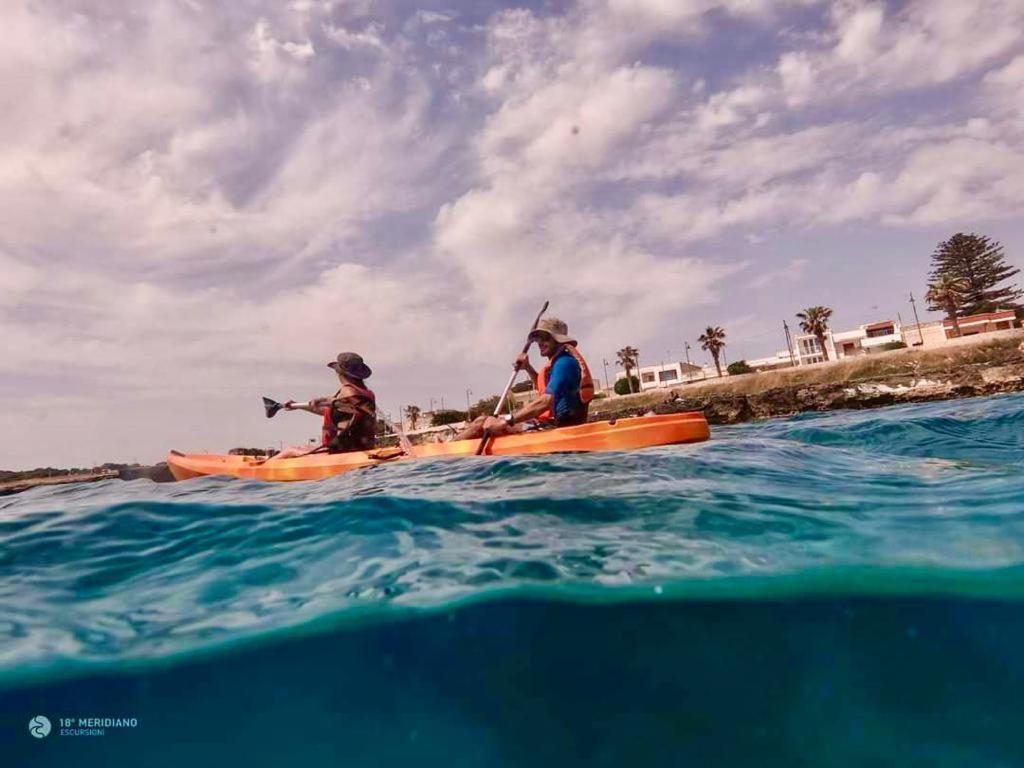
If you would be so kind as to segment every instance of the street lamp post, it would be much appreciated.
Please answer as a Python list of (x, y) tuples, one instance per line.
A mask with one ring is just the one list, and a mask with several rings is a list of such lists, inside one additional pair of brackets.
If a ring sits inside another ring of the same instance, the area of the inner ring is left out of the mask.
[(607, 366), (608, 366), (609, 362), (607, 359), (603, 359), (602, 361), (604, 369), (605, 387), (606, 391), (610, 389), (609, 382)]
[(687, 365), (687, 375), (688, 381), (692, 381), (692, 365), (690, 359), (689, 352), (691, 347), (688, 341), (684, 341), (684, 346), (685, 354)]
[(471, 411), (470, 403), (470, 396), (472, 395), (472, 391), (468, 387), (465, 391), (466, 396), (467, 410), (466, 412), (467, 416), (467, 421), (470, 417), (470, 409)]
[(909, 294), (909, 300), (913, 308), (916, 323), (917, 327), (919, 333), (920, 345), (923, 346), (923, 334), (919, 318), (916, 307), (916, 302), (911, 291)]

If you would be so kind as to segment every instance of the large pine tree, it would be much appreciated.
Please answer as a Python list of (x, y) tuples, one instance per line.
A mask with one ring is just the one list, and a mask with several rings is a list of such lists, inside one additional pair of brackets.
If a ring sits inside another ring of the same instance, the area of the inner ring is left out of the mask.
[[(949, 240), (939, 243), (932, 256), (931, 284), (937, 283), (943, 276), (961, 281), (965, 287), (960, 308), (961, 316), (1019, 307), (1016, 301), (1024, 294), (1013, 284), (999, 285), (1021, 271), (1006, 263), (1001, 244), (986, 237), (973, 234), (956, 233)], [(945, 310), (944, 306), (932, 305), (932, 310)]]

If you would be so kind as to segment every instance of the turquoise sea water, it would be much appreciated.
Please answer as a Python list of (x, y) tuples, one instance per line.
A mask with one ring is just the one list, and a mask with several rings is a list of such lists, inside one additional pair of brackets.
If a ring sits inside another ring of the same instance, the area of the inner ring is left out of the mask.
[[(1024, 760), (1024, 396), (1011, 396), (857, 412), (837, 412), (713, 430), (711, 442), (630, 453), (435, 461), (388, 465), (317, 483), (287, 485), (216, 479), (157, 485), (145, 480), (41, 489), (0, 500), (0, 735), (5, 765), (683, 766), (1017, 766)], [(136, 727), (106, 728), (103, 736), (59, 736), (61, 718), (136, 718)], [(38, 714), (54, 723), (49, 737), (33, 739), (27, 725)]]

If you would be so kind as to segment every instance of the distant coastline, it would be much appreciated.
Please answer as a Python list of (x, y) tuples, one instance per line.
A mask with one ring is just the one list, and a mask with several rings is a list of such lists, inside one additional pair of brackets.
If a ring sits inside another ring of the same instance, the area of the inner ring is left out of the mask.
[(0, 496), (10, 495), (41, 486), (96, 482), (109, 479), (117, 479), (130, 480), (144, 477), (159, 482), (174, 480), (164, 463), (153, 465), (122, 465), (109, 463), (96, 468), (86, 469), (77, 469), (39, 468), (34, 470), (18, 471), (0, 470)]
[(1024, 330), (1018, 329), (960, 340), (944, 347), (922, 350), (910, 348), (877, 353), (857, 358), (771, 372), (734, 375), (650, 392), (596, 400), (591, 405), (591, 420), (628, 417), (648, 412), (665, 413), (702, 409), (711, 424), (729, 424), (761, 419), (791, 416), (802, 412), (869, 408), (1024, 391)]

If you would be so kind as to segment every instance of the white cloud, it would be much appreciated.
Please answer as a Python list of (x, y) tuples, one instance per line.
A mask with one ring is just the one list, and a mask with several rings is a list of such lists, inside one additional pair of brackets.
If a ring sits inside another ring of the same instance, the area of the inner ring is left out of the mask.
[(607, 14), (613, 24), (628, 23), (639, 26), (649, 35), (664, 35), (685, 32), (702, 32), (707, 30), (706, 16), (715, 10), (735, 17), (769, 20), (775, 12), (794, 6), (808, 6), (816, 4), (819, 0), (607, 0), (606, 4), (598, 3), (599, 12)]
[(869, 61), (876, 53), (885, 14), (884, 5), (869, 5), (855, 10), (841, 21), (838, 31), (839, 39), (835, 49), (836, 55), (841, 59), (857, 64)]
[(811, 50), (787, 52), (781, 56), (777, 68), (781, 83), (791, 106), (814, 102), (827, 102), (935, 86), (970, 75), (1020, 47), (1024, 34), (1024, 7), (1015, 0), (988, 0), (982, 3), (965, 3), (958, 0), (919, 0), (907, 4), (899, 11), (886, 16), (883, 5), (838, 3), (833, 7), (834, 26), (829, 43)]
[(363, 30), (356, 32), (350, 31), (343, 27), (327, 24), (323, 27), (326, 35), (332, 42), (343, 48), (351, 50), (363, 47), (380, 50), (384, 50), (385, 46), (382, 37), (384, 26), (379, 23), (370, 23)]
[[(477, 185), (443, 208), (436, 219), (436, 244), (440, 255), (460, 270), (481, 295), (492, 297), (480, 328), (492, 337), (498, 327), (509, 322), (515, 309), (542, 295), (574, 309), (570, 320), (587, 328), (592, 345), (619, 345), (626, 334), (645, 334), (682, 305), (708, 301), (714, 281), (731, 271), (732, 267), (704, 263), (692, 257), (669, 256), (641, 232), (630, 232), (631, 205), (595, 205), (589, 202), (595, 186), (605, 181), (608, 167), (648, 142), (651, 126), (681, 98), (677, 78), (668, 70), (623, 61), (620, 48), (598, 44), (612, 30), (603, 28), (605, 17), (582, 14), (569, 23), (563, 18), (542, 20), (521, 9), (498, 15), (489, 33), (491, 65), (481, 79), (481, 89), (500, 103), (483, 127), (476, 145), (482, 177)], [(647, 309), (642, 315), (628, 312), (641, 301)]]

